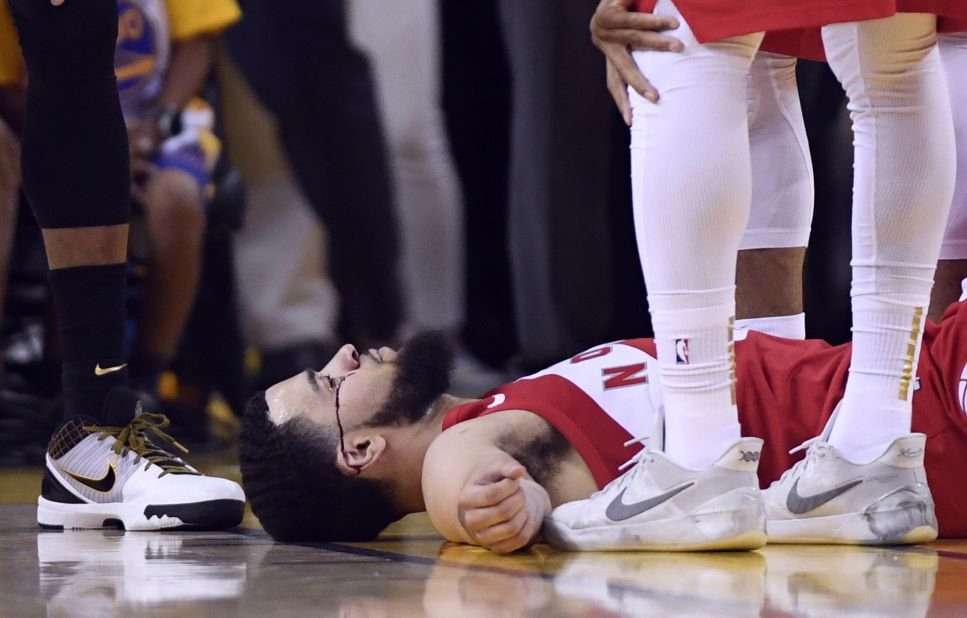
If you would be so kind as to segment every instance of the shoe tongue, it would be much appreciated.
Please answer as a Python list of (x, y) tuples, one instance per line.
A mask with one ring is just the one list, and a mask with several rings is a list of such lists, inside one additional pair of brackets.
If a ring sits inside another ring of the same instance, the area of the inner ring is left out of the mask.
[(127, 426), (141, 411), (141, 399), (138, 393), (125, 386), (117, 385), (108, 392), (103, 409), (103, 419), (105, 424), (111, 426)]

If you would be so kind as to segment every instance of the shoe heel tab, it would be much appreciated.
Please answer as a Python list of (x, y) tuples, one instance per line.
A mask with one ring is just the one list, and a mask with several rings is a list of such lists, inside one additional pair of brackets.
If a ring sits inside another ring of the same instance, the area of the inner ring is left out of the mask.
[(716, 462), (716, 466), (735, 471), (755, 473), (757, 471), (764, 441), (758, 438), (743, 438), (730, 447), (720, 459)]
[(896, 467), (909, 468), (922, 467), (924, 463), (926, 444), (926, 437), (922, 432), (905, 436), (894, 440), (881, 459), (890, 465)]

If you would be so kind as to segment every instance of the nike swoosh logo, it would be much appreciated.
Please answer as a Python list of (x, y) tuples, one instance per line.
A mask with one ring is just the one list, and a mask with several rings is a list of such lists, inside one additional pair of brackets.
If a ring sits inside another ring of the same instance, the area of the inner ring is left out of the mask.
[(495, 408), (501, 405), (505, 402), (506, 398), (504, 394), (498, 394), (493, 395), (493, 402), (485, 408), (489, 409)]
[(801, 515), (814, 510), (833, 500), (863, 482), (861, 478), (824, 492), (810, 496), (804, 497), (798, 493), (798, 483), (799, 479), (797, 479), (787, 496), (786, 507), (792, 514)]
[(648, 511), (658, 506), (674, 497), (683, 491), (693, 486), (696, 482), (691, 481), (646, 500), (626, 505), (623, 501), (623, 497), (627, 488), (623, 489), (609, 505), (606, 510), (605, 514), (608, 519), (615, 522), (624, 521)]
[(115, 486), (116, 476), (113, 464), (111, 464), (108, 471), (105, 476), (99, 479), (94, 479), (76, 475), (66, 470), (61, 469), (61, 471), (79, 483), (95, 491), (106, 493), (110, 492)]
[(113, 367), (103, 368), (98, 363), (95, 367), (94, 374), (99, 377), (102, 376), (119, 371), (127, 367), (127, 363)]

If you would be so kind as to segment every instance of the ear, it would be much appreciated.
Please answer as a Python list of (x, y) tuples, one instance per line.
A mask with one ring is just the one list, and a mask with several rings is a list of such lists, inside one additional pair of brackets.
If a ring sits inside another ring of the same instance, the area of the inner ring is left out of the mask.
[(378, 434), (361, 434), (352, 436), (345, 436), (345, 458), (337, 446), (337, 465), (344, 474), (354, 475), (365, 471), (377, 462), (386, 450), (387, 443), (385, 438)]

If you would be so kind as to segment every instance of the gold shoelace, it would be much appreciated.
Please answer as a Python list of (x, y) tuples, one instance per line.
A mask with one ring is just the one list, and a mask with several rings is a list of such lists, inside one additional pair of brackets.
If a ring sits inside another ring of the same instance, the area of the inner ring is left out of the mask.
[(150, 430), (161, 440), (187, 454), (188, 450), (163, 430), (171, 424), (166, 415), (143, 412), (137, 416), (127, 426), (108, 426), (86, 425), (82, 428), (89, 433), (99, 433), (98, 442), (110, 436), (116, 439), (111, 449), (122, 458), (130, 451), (137, 455), (134, 463), (137, 464), (142, 458), (146, 459), (145, 470), (152, 464), (157, 465), (163, 471), (159, 478), (169, 473), (184, 474), (197, 474), (194, 470), (190, 469), (183, 460), (156, 446), (148, 439), (146, 432)]

